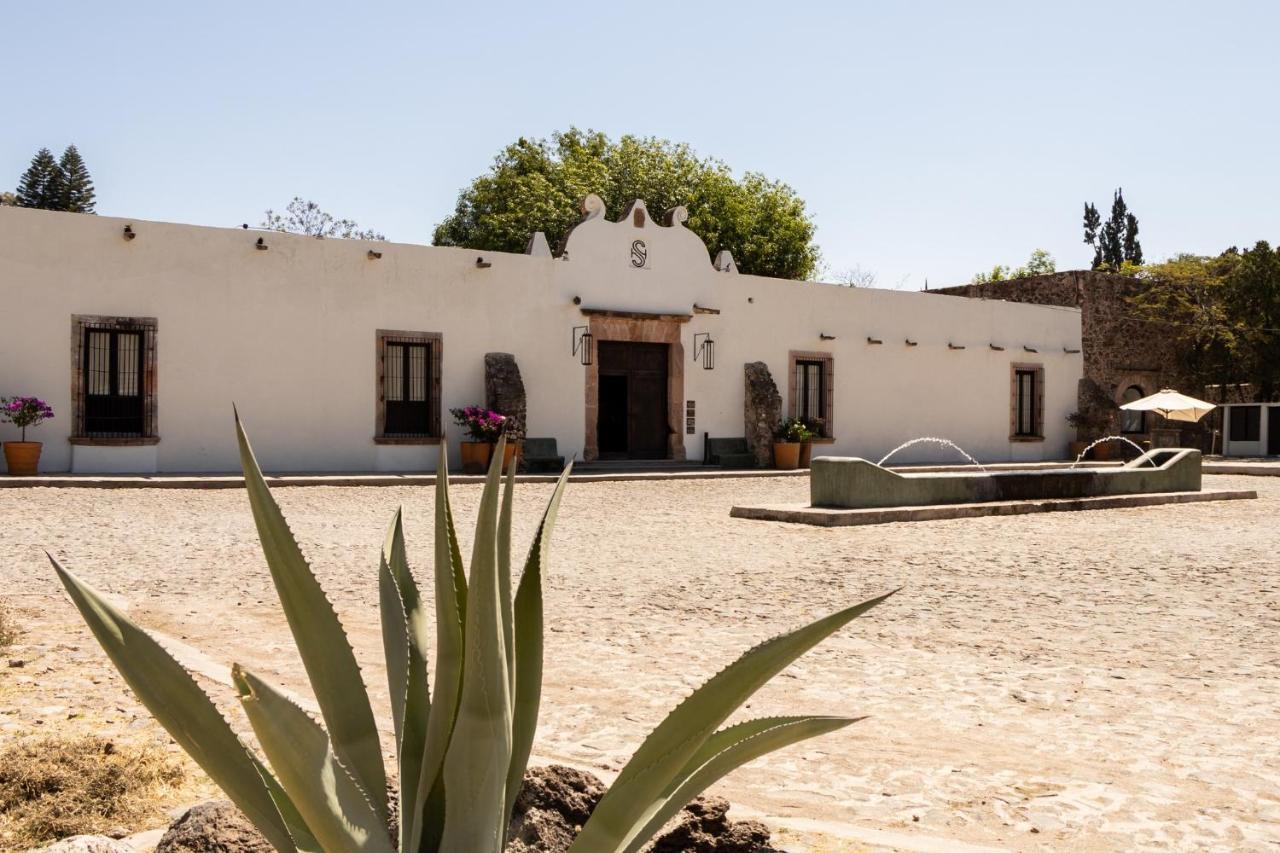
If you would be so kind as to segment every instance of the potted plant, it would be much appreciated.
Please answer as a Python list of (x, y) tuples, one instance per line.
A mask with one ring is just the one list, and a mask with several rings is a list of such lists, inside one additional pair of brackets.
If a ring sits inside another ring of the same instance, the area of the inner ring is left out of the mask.
[(820, 418), (801, 418), (801, 422), (809, 434), (801, 444), (798, 466), (805, 469), (809, 468), (812, 456), (813, 439), (824, 435), (824, 420)]
[(798, 468), (802, 443), (811, 439), (812, 434), (801, 421), (794, 419), (785, 419), (775, 433), (774, 454), (775, 467), (780, 470), (794, 470)]
[[(481, 406), (467, 406), (450, 410), (457, 425), (465, 430), (470, 439), (461, 442), (462, 465), (465, 474), (482, 474), (487, 470), (493, 449), (498, 439), (511, 426), (511, 419), (500, 413)], [(514, 442), (507, 444), (504, 454), (503, 465), (505, 471), (516, 451), (516, 446)]]
[(42, 450), (42, 442), (26, 442), (26, 427), (35, 426), (54, 417), (53, 409), (40, 398), (25, 396), (17, 396), (10, 398), (0, 398), (0, 420), (14, 424), (21, 430), (21, 439), (17, 441), (8, 441), (3, 443), (3, 450), (9, 475), (17, 476), (33, 476), (37, 474), (39, 458)]

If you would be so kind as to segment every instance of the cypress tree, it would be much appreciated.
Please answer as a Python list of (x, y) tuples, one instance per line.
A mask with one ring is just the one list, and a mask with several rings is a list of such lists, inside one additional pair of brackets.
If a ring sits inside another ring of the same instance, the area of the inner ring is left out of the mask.
[(1094, 248), (1094, 257), (1092, 263), (1092, 269), (1098, 269), (1102, 264), (1102, 253), (1101, 246), (1098, 240), (1098, 234), (1101, 224), (1101, 218), (1095, 206), (1090, 203), (1086, 202), (1084, 206), (1084, 216), (1083, 220), (1084, 234), (1084, 242)]
[(33, 158), (30, 165), (21, 177), (16, 192), (18, 206), (45, 209), (57, 209), (61, 201), (61, 171), (48, 148), (41, 148)]
[(93, 182), (82, 157), (74, 145), (69, 145), (64, 152), (59, 163), (62, 180), (59, 210), (82, 213), (94, 213), (95, 197)]
[(1126, 216), (1125, 223), (1125, 230), (1123, 250), (1123, 261), (1140, 266), (1143, 262), (1143, 257), (1141, 245), (1137, 238), (1139, 231), (1138, 221), (1133, 213), (1129, 212)]

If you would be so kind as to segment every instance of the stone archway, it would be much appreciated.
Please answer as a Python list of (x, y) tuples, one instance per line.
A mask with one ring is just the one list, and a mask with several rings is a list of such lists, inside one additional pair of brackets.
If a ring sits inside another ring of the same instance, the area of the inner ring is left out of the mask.
[[(684, 401), (684, 368), (681, 326), (692, 318), (689, 314), (655, 314), (583, 308), (582, 313), (588, 318), (589, 330), (596, 345), (603, 341), (612, 341), (665, 344), (669, 346), (666, 404), (666, 415), (668, 430), (668, 460), (685, 460), (685, 452), (682, 424)], [(598, 442), (600, 377), (598, 358), (593, 358), (592, 364), (586, 367), (584, 410), (584, 425), (585, 431), (583, 456), (586, 461), (594, 461), (599, 458), (600, 451)]]

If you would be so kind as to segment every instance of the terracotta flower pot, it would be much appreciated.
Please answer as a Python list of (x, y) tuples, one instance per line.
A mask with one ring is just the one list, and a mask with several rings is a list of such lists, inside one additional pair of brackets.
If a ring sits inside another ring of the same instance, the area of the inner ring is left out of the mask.
[(799, 466), (801, 443), (785, 442), (775, 442), (773, 446), (775, 467), (780, 470), (796, 470)]
[(39, 458), (41, 454), (42, 442), (9, 441), (3, 443), (3, 451), (7, 466), (8, 474), (12, 476), (33, 476), (37, 474)]
[(461, 446), (462, 469), (464, 474), (483, 474), (487, 471), (493, 447), (489, 442), (462, 441)]
[(801, 442), (798, 463), (798, 467), (807, 470), (810, 466), (812, 455), (812, 449), (813, 445), (811, 441)]
[(1095, 461), (1109, 461), (1113, 459), (1115, 454), (1114, 442), (1104, 442), (1095, 446), (1091, 451), (1092, 457)]

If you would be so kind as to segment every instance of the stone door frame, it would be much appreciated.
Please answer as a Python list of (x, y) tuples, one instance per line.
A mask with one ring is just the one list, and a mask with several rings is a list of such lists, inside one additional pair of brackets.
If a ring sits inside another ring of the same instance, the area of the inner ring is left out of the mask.
[[(668, 459), (682, 461), (686, 458), (683, 427), (684, 395), (684, 352), (680, 327), (692, 319), (692, 315), (678, 314), (656, 314), (583, 308), (594, 343), (609, 341), (668, 344), (667, 412), (668, 428)], [(584, 402), (584, 460), (590, 462), (598, 459), (599, 373), (598, 358), (593, 358), (591, 364), (586, 366)]]

